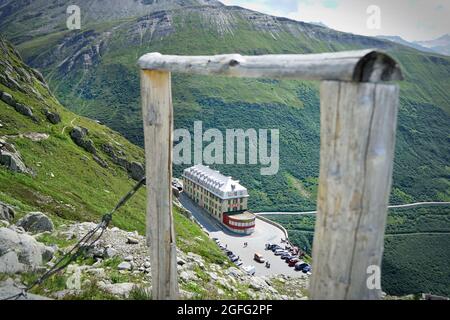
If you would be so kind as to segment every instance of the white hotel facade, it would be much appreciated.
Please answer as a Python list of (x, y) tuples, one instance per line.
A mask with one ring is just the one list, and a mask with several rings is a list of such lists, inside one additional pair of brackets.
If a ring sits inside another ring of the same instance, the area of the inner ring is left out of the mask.
[(254, 231), (255, 225), (255, 215), (248, 211), (248, 190), (231, 177), (222, 175), (220, 172), (200, 164), (191, 167), (184, 170), (182, 178), (184, 192), (196, 203), (227, 228), (234, 232), (244, 234), (250, 234)]

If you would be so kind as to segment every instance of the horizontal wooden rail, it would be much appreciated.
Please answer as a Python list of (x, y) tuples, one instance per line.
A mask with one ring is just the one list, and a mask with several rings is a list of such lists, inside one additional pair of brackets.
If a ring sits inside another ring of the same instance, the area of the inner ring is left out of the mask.
[(385, 53), (373, 49), (367, 50), (312, 54), (307, 54), (244, 56), (237, 54), (233, 54), (209, 56), (187, 56), (165, 55), (158, 53), (152, 53), (146, 54), (139, 59), (138, 64), (141, 69), (207, 75), (219, 75), (235, 77), (268, 78), (280, 78), (310, 80), (331, 80), (365, 82), (375, 82), (399, 80), (403, 79), (401, 71), (396, 61)]

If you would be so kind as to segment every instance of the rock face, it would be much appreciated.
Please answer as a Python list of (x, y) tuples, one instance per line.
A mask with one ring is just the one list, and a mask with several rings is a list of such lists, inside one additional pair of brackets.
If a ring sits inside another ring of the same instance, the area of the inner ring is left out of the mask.
[(132, 179), (138, 181), (145, 175), (145, 171), (144, 167), (141, 163), (128, 161), (124, 156), (125, 156), (124, 152), (120, 150), (116, 150), (111, 144), (103, 144), (102, 149), (110, 158), (112, 162), (120, 166), (126, 170), (129, 174)]
[(0, 228), (0, 273), (15, 273), (27, 271), (32, 271), (41, 266), (45, 262), (49, 261), (53, 257), (54, 249), (46, 246), (38, 242), (31, 236), (25, 233), (20, 233), (20, 229), (13, 230), (12, 228)]
[(52, 221), (44, 214), (40, 212), (31, 212), (24, 217), (18, 221), (16, 225), (20, 227), (29, 232), (38, 233), (47, 231), (52, 232), (54, 228)]
[(88, 132), (89, 131), (85, 128), (84, 128), (77, 127), (73, 128), (70, 134), (70, 135), (72, 139), (75, 143), (76, 144), (86, 150), (86, 151), (95, 155), (97, 152), (93, 143), (92, 140), (91, 140), (87, 138)]
[(15, 172), (24, 173), (32, 173), (26, 166), (19, 153), (12, 144), (8, 143), (5, 141), (0, 139), (0, 164), (6, 166), (10, 170)]
[(13, 96), (5, 92), (0, 92), (0, 99), (12, 107), (18, 112), (23, 115), (31, 118), (35, 121), (39, 121), (38, 120), (33, 114), (33, 112), (31, 108), (17, 102), (16, 101)]
[(9, 222), (11, 222), (15, 215), (15, 211), (9, 206), (2, 202), (0, 202), (0, 220), (5, 220)]

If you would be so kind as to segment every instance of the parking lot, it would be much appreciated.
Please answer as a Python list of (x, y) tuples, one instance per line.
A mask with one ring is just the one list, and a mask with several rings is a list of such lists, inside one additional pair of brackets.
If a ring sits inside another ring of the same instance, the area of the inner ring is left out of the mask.
[[(218, 221), (214, 220), (209, 214), (192, 202), (186, 195), (182, 194), (180, 200), (184, 207), (189, 210), (201, 225), (205, 228), (212, 238), (218, 238), (223, 245), (224, 245), (242, 260), (243, 266), (252, 265), (256, 267), (256, 275), (267, 275), (282, 274), (292, 276), (307, 276), (301, 272), (296, 271), (283, 260), (279, 256), (275, 256), (273, 252), (269, 250), (265, 250), (265, 243), (271, 243), (278, 244), (283, 247), (286, 245), (280, 241), (284, 236), (283, 232), (278, 228), (256, 218), (256, 223), (255, 232), (250, 235), (239, 235), (231, 232), (223, 228)], [(264, 264), (256, 262), (253, 258), (255, 253), (259, 253), (263, 255), (266, 260), (271, 264), (271, 268), (266, 268)], [(244, 247), (244, 242), (248, 242), (248, 246)]]

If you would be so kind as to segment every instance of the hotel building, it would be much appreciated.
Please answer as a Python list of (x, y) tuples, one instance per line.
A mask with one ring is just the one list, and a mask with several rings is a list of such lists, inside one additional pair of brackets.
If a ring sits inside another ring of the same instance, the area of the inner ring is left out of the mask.
[(190, 197), (193, 201), (226, 227), (233, 232), (244, 234), (250, 234), (254, 231), (255, 223), (255, 215), (247, 211), (248, 193), (247, 189), (241, 185), (238, 181), (223, 175), (220, 172), (203, 165), (196, 165), (184, 170), (182, 178), (184, 193)]

